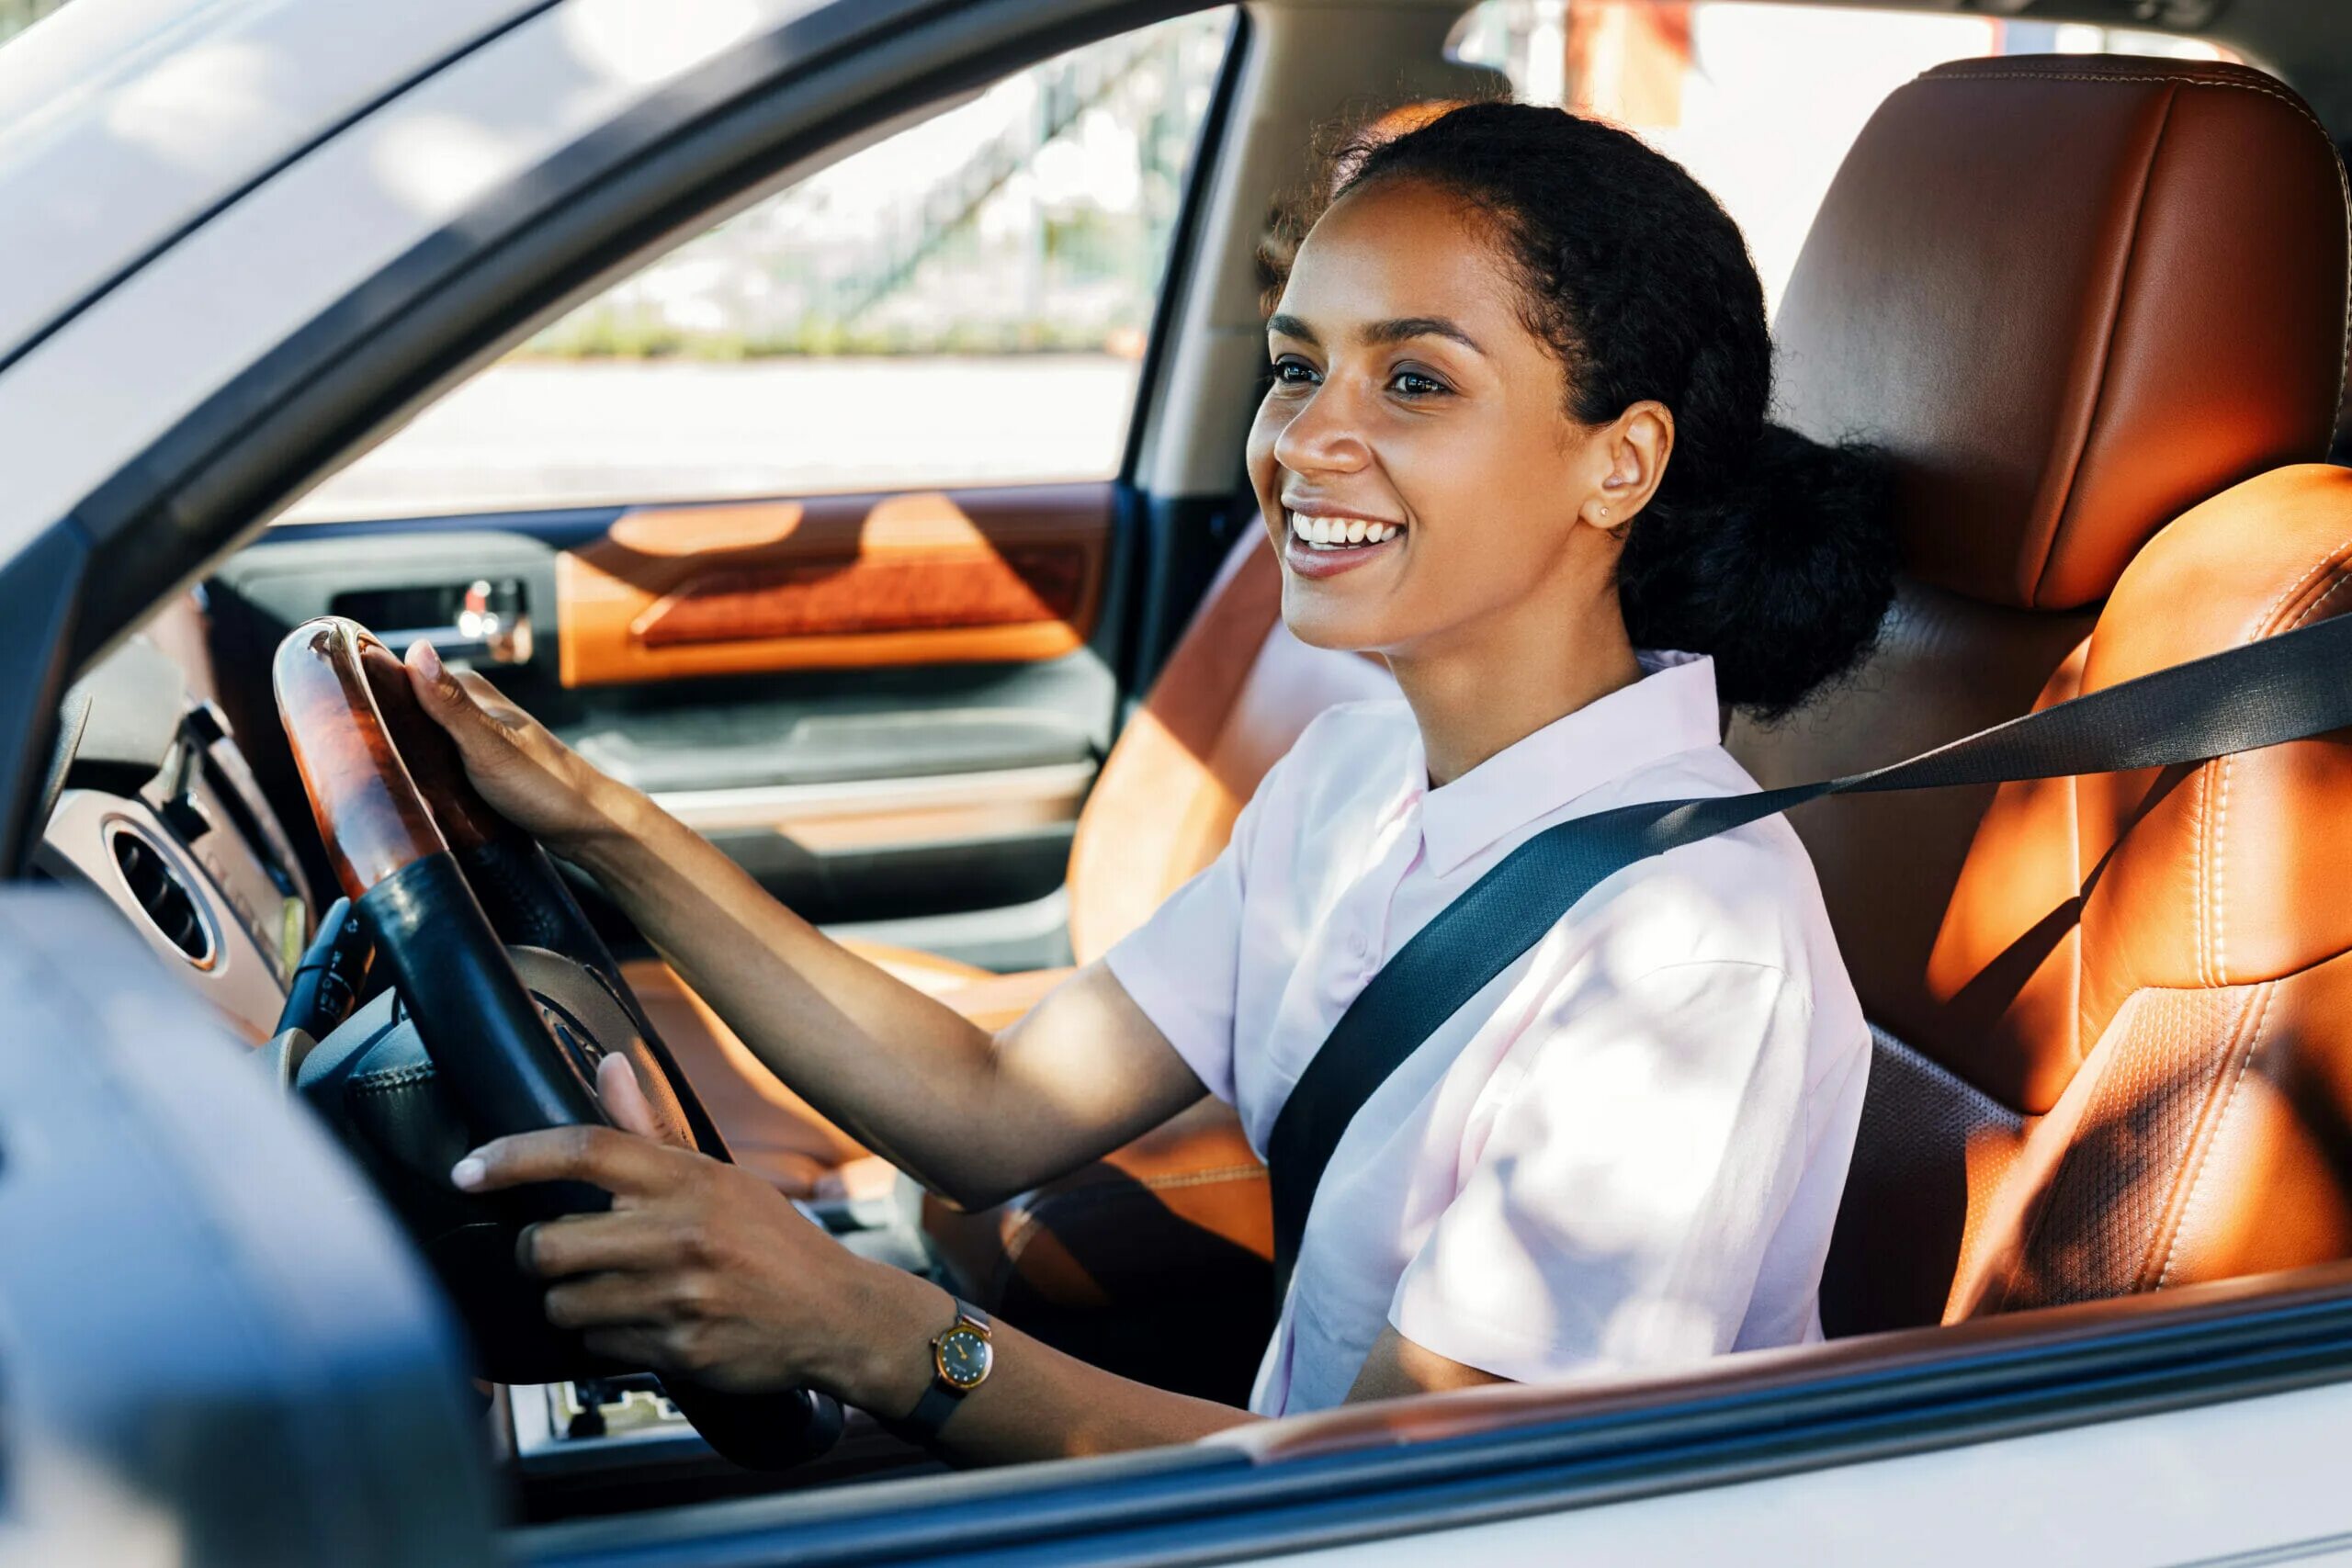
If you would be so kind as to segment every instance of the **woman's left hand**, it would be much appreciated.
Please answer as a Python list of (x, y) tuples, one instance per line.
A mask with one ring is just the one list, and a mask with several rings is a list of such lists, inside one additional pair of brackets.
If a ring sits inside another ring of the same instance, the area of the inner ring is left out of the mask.
[(600, 1354), (739, 1393), (808, 1386), (854, 1401), (858, 1347), (844, 1331), (870, 1344), (874, 1321), (864, 1298), (876, 1290), (876, 1268), (836, 1244), (763, 1179), (748, 1171), (661, 1141), (660, 1124), (624, 1056), (612, 1054), (598, 1065), (598, 1091), (616, 1127), (571, 1127), (499, 1138), (469, 1154), (451, 1171), (456, 1186), (476, 1193), (549, 1180), (584, 1181), (612, 1194), (611, 1211), (537, 1223), (521, 1233), (517, 1253), (523, 1268), (554, 1281), (545, 1303), (551, 1323), (582, 1331), (586, 1347)]

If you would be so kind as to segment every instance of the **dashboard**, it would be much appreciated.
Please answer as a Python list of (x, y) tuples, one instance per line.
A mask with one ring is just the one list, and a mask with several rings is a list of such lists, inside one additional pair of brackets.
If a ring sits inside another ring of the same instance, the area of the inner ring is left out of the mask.
[(272, 1033), (317, 909), (303, 867), (254, 779), (214, 697), (201, 603), (191, 595), (177, 598), (70, 689), (62, 705), (60, 739), (47, 775), (45, 826), (31, 860), (35, 878), (92, 886), (118, 909), (156, 953), (241, 1032), (257, 1043)]

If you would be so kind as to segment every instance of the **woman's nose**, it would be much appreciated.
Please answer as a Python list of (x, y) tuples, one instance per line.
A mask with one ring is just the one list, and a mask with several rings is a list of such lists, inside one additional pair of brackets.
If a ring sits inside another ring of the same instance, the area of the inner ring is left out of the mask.
[(1344, 390), (1327, 384), (1315, 391), (1279, 431), (1273, 445), (1273, 459), (1283, 468), (1296, 473), (1347, 472), (1363, 468), (1369, 461), (1369, 447)]

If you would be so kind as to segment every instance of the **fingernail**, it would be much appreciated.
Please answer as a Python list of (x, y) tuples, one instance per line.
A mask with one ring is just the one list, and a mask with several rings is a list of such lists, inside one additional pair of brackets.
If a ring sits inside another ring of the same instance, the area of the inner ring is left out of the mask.
[(450, 1174), (453, 1183), (460, 1189), (470, 1190), (479, 1186), (486, 1177), (486, 1165), (478, 1157), (469, 1156), (458, 1161), (453, 1168)]
[(415, 646), (418, 668), (430, 679), (437, 681), (443, 677), (443, 667), (436, 650), (429, 641), (420, 641)]

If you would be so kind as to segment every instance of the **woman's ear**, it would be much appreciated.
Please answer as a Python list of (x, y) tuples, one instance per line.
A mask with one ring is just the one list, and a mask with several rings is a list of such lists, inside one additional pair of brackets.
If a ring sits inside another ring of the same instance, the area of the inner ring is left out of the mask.
[(1672, 412), (1657, 400), (1643, 400), (1628, 407), (1618, 418), (1598, 432), (1603, 472), (1580, 513), (1580, 520), (1617, 536), (1650, 500), (1661, 480), (1675, 441)]

